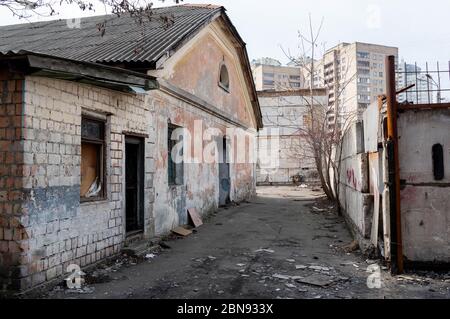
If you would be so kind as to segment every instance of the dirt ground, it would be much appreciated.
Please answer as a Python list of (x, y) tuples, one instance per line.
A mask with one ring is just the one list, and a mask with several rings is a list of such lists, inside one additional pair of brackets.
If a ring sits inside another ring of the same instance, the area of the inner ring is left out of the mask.
[[(323, 200), (320, 192), (292, 186), (279, 187), (260, 187), (256, 198), (246, 203), (220, 210), (210, 218), (193, 234), (187, 238), (167, 240), (162, 251), (141, 261), (119, 259), (108, 264), (101, 265), (92, 273), (88, 273), (86, 279), (87, 283), (81, 290), (70, 290), (61, 285), (46, 291), (33, 292), (21, 297), (58, 298), (207, 298), (305, 298), (309, 299), (330, 298), (450, 298), (450, 274), (408, 274), (403, 277), (392, 277), (383, 265), (376, 266), (377, 261), (367, 260), (358, 250), (350, 252), (343, 248), (353, 241), (342, 218), (336, 215), (329, 203)], [(371, 277), (372, 289), (367, 285), (368, 277), (378, 272), (370, 273), (371, 269), (380, 271), (378, 277)]]

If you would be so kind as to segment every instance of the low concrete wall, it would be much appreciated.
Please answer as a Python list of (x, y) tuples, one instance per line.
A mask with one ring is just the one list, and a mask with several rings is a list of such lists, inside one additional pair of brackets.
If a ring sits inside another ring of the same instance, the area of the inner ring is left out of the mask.
[(373, 196), (369, 193), (368, 174), (368, 155), (363, 152), (362, 137), (362, 125), (354, 122), (348, 130), (343, 140), (342, 147), (342, 157), (340, 175), (340, 192), (339, 196), (342, 209), (353, 234), (361, 243), (370, 237), (370, 232), (372, 223), (373, 207)]
[[(404, 256), (408, 261), (417, 262), (425, 262), (450, 263), (450, 131), (450, 110), (423, 110), (419, 111), (407, 111), (401, 114), (398, 120), (400, 169), (403, 186), (401, 192), (401, 205), (403, 248)], [(444, 151), (444, 179), (439, 181), (434, 178), (433, 171), (432, 150), (433, 144), (442, 144)]]

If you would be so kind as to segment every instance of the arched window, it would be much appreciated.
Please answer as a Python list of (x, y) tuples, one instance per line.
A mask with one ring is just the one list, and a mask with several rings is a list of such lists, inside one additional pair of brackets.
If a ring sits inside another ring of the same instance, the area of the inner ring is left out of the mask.
[(219, 77), (219, 86), (228, 92), (229, 92), (230, 87), (229, 76), (227, 68), (225, 64), (225, 63), (222, 62), (220, 66)]

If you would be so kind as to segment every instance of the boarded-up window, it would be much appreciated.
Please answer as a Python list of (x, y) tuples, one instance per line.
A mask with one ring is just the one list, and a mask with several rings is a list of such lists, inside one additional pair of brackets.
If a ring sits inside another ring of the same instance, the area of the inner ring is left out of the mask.
[(105, 194), (104, 189), (104, 140), (104, 122), (102, 121), (86, 118), (82, 118), (82, 126), (81, 157), (81, 175), (80, 196), (82, 200), (90, 200), (103, 199)]

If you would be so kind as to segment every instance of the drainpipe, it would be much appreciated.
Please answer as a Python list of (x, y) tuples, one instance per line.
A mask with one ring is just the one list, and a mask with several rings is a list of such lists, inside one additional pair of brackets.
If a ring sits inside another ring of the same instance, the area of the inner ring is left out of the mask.
[(403, 273), (403, 260), (402, 241), (400, 199), (400, 176), (399, 161), (398, 138), (397, 124), (398, 110), (398, 104), (396, 98), (395, 65), (395, 58), (393, 55), (386, 57), (387, 93), (386, 91), (387, 117), (387, 130), (388, 136), (387, 141), (388, 157), (389, 175), (390, 221), (391, 270), (392, 274), (399, 274)]

